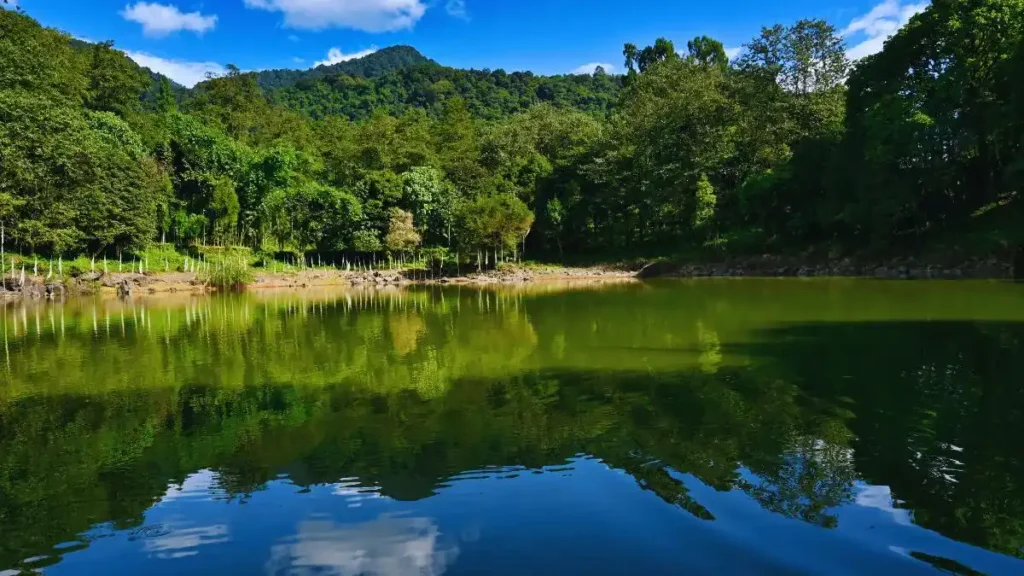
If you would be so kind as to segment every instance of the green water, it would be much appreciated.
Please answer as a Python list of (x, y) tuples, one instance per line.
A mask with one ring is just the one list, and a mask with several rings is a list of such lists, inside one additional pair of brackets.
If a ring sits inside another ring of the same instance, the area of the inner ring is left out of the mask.
[(0, 368), (0, 568), (75, 574), (282, 573), (865, 573), (1024, 573), (1024, 286), (997, 282), (900, 282), (793, 280), (706, 280), (656, 282), (596, 287), (477, 290), (455, 288), (373, 292), (286, 292), (123, 302), (90, 300), (3, 309), (4, 348)]

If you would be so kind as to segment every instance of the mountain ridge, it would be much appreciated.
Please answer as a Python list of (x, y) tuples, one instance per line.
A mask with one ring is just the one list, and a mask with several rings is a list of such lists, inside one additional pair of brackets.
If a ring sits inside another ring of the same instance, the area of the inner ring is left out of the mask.
[(305, 79), (325, 77), (330, 75), (341, 74), (362, 78), (373, 78), (398, 69), (425, 64), (441, 65), (433, 60), (426, 57), (415, 48), (408, 45), (397, 45), (384, 48), (358, 58), (354, 58), (333, 64), (321, 65), (305, 69), (272, 69), (257, 72), (257, 82), (264, 90), (284, 87)]

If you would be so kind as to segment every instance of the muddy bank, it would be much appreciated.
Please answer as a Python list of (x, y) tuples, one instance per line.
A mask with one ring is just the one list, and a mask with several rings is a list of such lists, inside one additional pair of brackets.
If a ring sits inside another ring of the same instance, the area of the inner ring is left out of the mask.
[(872, 261), (848, 259), (822, 262), (808, 262), (793, 258), (766, 255), (752, 258), (741, 258), (719, 263), (683, 263), (671, 261), (662, 261), (647, 266), (636, 274), (640, 278), (673, 277), (839, 277), (891, 279), (1012, 279), (1014, 274), (1013, 263), (994, 258), (971, 258), (955, 263), (917, 260), (913, 258), (897, 258), (881, 261)]

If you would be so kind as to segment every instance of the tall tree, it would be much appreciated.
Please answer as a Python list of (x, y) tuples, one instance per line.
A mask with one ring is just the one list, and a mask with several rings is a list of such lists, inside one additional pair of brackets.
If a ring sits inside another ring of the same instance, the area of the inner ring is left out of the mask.
[(112, 112), (124, 116), (138, 112), (141, 108), (142, 93), (150, 87), (152, 80), (146, 75), (120, 51), (114, 49), (112, 41), (97, 43), (93, 45), (87, 75), (89, 83), (85, 102), (86, 106), (94, 110)]
[(704, 66), (714, 66), (723, 69), (727, 68), (729, 64), (729, 60), (722, 43), (705, 35), (694, 38), (687, 43), (688, 54), (688, 58)]

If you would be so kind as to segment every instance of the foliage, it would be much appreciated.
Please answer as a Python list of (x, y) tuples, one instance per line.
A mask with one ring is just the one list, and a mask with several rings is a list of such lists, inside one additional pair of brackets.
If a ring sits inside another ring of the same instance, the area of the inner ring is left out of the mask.
[(388, 232), (386, 237), (384, 243), (388, 250), (395, 252), (404, 252), (412, 250), (418, 246), (422, 240), (413, 223), (413, 215), (398, 208), (393, 208), (390, 213)]
[(242, 258), (227, 256), (209, 260), (206, 268), (202, 269), (199, 275), (199, 279), (206, 284), (223, 289), (237, 290), (242, 289), (253, 281), (253, 272), (247, 261)]
[(257, 75), (257, 81), (260, 87), (267, 90), (289, 86), (299, 83), (309, 84), (324, 76), (343, 74), (360, 78), (374, 78), (389, 72), (409, 67), (433, 62), (410, 46), (392, 46), (372, 53), (363, 57), (330, 64), (321, 65), (307, 70), (291, 70), (285, 69), (260, 71)]
[(463, 206), (460, 216), (460, 243), (467, 249), (511, 250), (524, 241), (534, 221), (534, 216), (523, 202), (514, 197), (505, 194), (491, 197), (482, 197)]
[(528, 72), (507, 73), (503, 70), (461, 70), (430, 63), (423, 63), (394, 69), (378, 76), (365, 78), (340, 72), (328, 72), (322, 68), (299, 74), (306, 77), (293, 82), (272, 80), (265, 84), (273, 101), (302, 112), (313, 118), (340, 116), (355, 120), (367, 118), (378, 110), (397, 117), (414, 108), (422, 108), (436, 115), (441, 112), (443, 102), (456, 97), (465, 101), (467, 108), (476, 119), (498, 120), (536, 105), (546, 103), (562, 108), (605, 114), (613, 108), (623, 77), (606, 74), (541, 77)]
[(3, 221), (16, 250), (45, 253), (142, 251), (153, 240), (187, 248), (214, 243), (243, 245), (258, 250), (349, 250), (360, 252), (444, 247), (467, 253), (525, 248), (532, 257), (675, 254), (704, 246), (710, 234), (740, 249), (786, 249), (828, 245), (831, 252), (910, 244), (968, 229), (980, 209), (1012, 205), (1024, 181), (1024, 0), (936, 1), (887, 41), (884, 50), (851, 66), (836, 28), (818, 19), (765, 27), (731, 63), (720, 41), (704, 36), (693, 38), (681, 52), (668, 39), (623, 47), (627, 73), (541, 77), (529, 73), (446, 69), (405, 46), (310, 71), (245, 73), (234, 68), (187, 91), (137, 66), (109, 43), (87, 44), (42, 27), (19, 11), (0, 11), (0, 198), (4, 199)]

